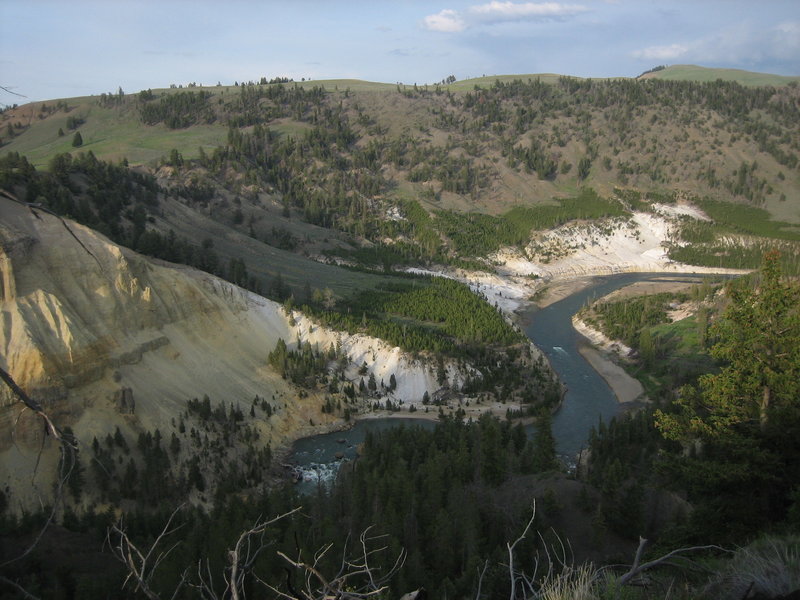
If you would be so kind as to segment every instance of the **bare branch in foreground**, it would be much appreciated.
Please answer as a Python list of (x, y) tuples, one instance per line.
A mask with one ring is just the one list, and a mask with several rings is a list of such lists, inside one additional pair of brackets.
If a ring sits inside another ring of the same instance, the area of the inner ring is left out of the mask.
[(517, 545), (526, 538), (527, 535), (534, 522), (536, 513), (536, 503), (534, 498), (532, 506), (532, 514), (525, 528), (520, 536), (512, 543), (507, 543), (509, 578), (510, 576), (510, 600), (515, 600), (517, 596), (516, 593), (516, 584), (520, 576), (514, 571), (514, 551)]
[(25, 600), (31, 599), (32, 600), (39, 600), (39, 597), (32, 594), (20, 585), (14, 581), (4, 576), (0, 575), (0, 582), (4, 583), (15, 589), (18, 593), (22, 594), (22, 598)]
[(277, 552), (289, 565), (301, 571), (305, 577), (305, 588), (299, 591), (290, 589), (290, 595), (260, 580), (263, 585), (286, 600), (322, 600), (330, 598), (345, 600), (360, 600), (377, 597), (387, 590), (389, 580), (404, 564), (406, 553), (401, 551), (390, 568), (383, 574), (379, 574), (379, 568), (370, 563), (375, 554), (387, 551), (387, 546), (383, 545), (377, 548), (372, 548), (372, 543), (386, 536), (369, 536), (369, 527), (359, 538), (361, 550), (358, 556), (353, 559), (344, 559), (340, 571), (333, 577), (329, 579), (319, 570), (319, 562), (330, 549), (333, 544), (325, 546), (316, 553), (311, 564), (298, 559), (292, 559), (282, 552)]
[(15, 92), (11, 89), (5, 86), (0, 86), (0, 89), (6, 92), (20, 97), (27, 98), (25, 95)]
[(648, 562), (640, 564), (641, 557), (648, 540), (644, 538), (640, 537), (639, 548), (638, 546), (634, 561), (629, 571), (622, 575), (619, 580), (620, 585), (629, 585), (633, 579), (647, 570), (669, 562), (670, 559), (678, 557), (683, 558), (684, 553), (706, 550), (717, 550), (725, 552), (730, 552), (730, 551), (715, 545), (698, 546), (676, 549), (658, 558)]
[(74, 448), (77, 448), (76, 441), (69, 436), (65, 436), (44, 411), (40, 404), (31, 398), (19, 387), (11, 376), (4, 369), (0, 368), (0, 377), (23, 404), (38, 415), (44, 422), (46, 430), (53, 438), (60, 442), (68, 444)]
[[(130, 539), (127, 533), (122, 527), (121, 522), (112, 526), (108, 531), (106, 540), (114, 556), (125, 565), (128, 571), (128, 575), (123, 583), (123, 587), (131, 580), (136, 582), (135, 590), (140, 590), (149, 600), (159, 600), (159, 596), (151, 589), (151, 581), (157, 568), (178, 544), (176, 543), (155, 555), (156, 549), (166, 538), (177, 530), (180, 526), (172, 527), (172, 521), (184, 505), (180, 505), (173, 511), (164, 527), (147, 551), (143, 553)], [(185, 572), (172, 597), (174, 598), (186, 582)], [(112, 542), (112, 536), (118, 538)]]
[[(240, 593), (243, 588), (245, 578), (251, 571), (257, 557), (268, 544), (264, 542), (263, 535), (269, 526), (299, 511), (301, 507), (296, 508), (266, 521), (257, 521), (252, 528), (242, 533), (239, 537), (233, 549), (228, 552), (229, 572), (225, 574), (226, 590), (232, 600), (239, 600)], [(258, 538), (258, 542), (254, 545), (254, 538)], [(212, 589), (209, 584), (208, 589)]]
[(482, 585), (484, 577), (489, 565), (488, 559), (486, 559), (482, 570), (480, 573), (478, 580), (478, 585), (476, 593), (475, 600), (480, 600), (481, 594)]
[[(73, 436), (63, 433), (51, 420), (39, 403), (29, 397), (16, 383), (9, 373), (0, 367), (0, 377), (6, 384), (23, 405), (23, 410), (14, 422), (15, 429), (22, 414), (27, 408), (36, 413), (44, 422), (46, 432), (60, 443), (60, 457), (58, 478), (56, 482), (52, 506), (46, 520), (31, 544), (17, 556), (0, 563), (1, 569), (28, 556), (37, 546), (54, 519), (63, 498), (65, 486), (77, 462), (78, 443)], [(1, 579), (17, 588), (26, 597), (36, 598), (15, 583), (4, 577)], [(33, 481), (45, 446), (43, 438), (32, 477)], [(44, 504), (40, 497), (40, 503)]]

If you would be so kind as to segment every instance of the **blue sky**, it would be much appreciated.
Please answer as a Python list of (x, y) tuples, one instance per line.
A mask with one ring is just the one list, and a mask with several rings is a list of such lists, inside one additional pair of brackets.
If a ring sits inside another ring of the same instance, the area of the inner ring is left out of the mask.
[(459, 80), (482, 75), (556, 73), (587, 77), (634, 76), (658, 64), (689, 64), (733, 68), (800, 76), (800, 0), (581, 0), (551, 1), (453, 0), (345, 1), (201, 0), (0, 0), (0, 85), (28, 97), (21, 98), (0, 90), (0, 104), (103, 93), (123, 88), (127, 92), (193, 82), (209, 85), (277, 76), (320, 79), (353, 78), (387, 82), (432, 83), (454, 74)]

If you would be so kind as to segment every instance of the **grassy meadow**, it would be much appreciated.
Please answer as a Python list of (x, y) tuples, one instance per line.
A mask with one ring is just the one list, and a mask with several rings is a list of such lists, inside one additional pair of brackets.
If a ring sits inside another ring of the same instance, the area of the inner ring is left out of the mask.
[(746, 86), (783, 86), (795, 82), (800, 82), (800, 76), (786, 76), (735, 69), (710, 68), (693, 65), (671, 65), (664, 69), (646, 74), (643, 78), (650, 78), (677, 81), (711, 82), (720, 79), (724, 81), (733, 81)]

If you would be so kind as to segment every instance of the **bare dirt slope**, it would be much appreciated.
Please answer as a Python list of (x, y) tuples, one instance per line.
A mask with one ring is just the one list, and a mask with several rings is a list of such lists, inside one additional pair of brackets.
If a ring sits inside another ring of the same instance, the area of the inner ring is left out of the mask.
[[(63, 426), (71, 426), (82, 444), (90, 444), (93, 436), (101, 438), (118, 426), (128, 435), (164, 426), (185, 409), (187, 400), (207, 394), (215, 401), (251, 402), (256, 394), (279, 402), (278, 416), (262, 426), (267, 437), (279, 443), (320, 414), (315, 397), (300, 401), (292, 388), (266, 365), (266, 358), (280, 337), (291, 340), (291, 328), (280, 306), (211, 276), (191, 269), (152, 261), (113, 244), (94, 231), (40, 210), (0, 199), (0, 263), (1, 279), (0, 364)], [(3, 388), (0, 407), (0, 485), (17, 484), (16, 472), (29, 475), (43, 441), (41, 424)], [(57, 457), (53, 449), (46, 453), (41, 467), (44, 479)]]

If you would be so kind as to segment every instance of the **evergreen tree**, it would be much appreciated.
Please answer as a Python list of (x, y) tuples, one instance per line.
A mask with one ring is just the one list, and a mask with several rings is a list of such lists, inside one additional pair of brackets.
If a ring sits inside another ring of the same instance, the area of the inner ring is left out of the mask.
[(659, 411), (657, 425), (667, 438), (678, 440), (700, 436), (713, 437), (736, 435), (753, 428), (757, 424), (762, 431), (767, 431), (771, 420), (781, 416), (796, 418), (800, 399), (800, 284), (782, 280), (778, 253), (770, 253), (765, 258), (760, 284), (755, 288), (734, 284), (728, 287), (730, 302), (723, 317), (711, 330), (718, 340), (711, 350), (712, 356), (728, 363), (720, 372), (700, 377), (700, 393), (694, 388), (684, 388), (677, 403), (682, 411), (676, 416)]
[(531, 458), (533, 472), (542, 472), (555, 469), (559, 465), (556, 456), (555, 440), (552, 431), (552, 418), (549, 409), (543, 409), (538, 416), (536, 426), (536, 433), (532, 442), (533, 446)]
[(70, 492), (75, 502), (79, 502), (84, 487), (85, 481), (84, 468), (79, 457), (75, 456), (74, 461), (75, 461), (67, 482)]
[(83, 142), (82, 136), (81, 136), (80, 132), (76, 132), (73, 137), (72, 142), (72, 146), (74, 147), (78, 147), (82, 146)]
[(698, 388), (687, 386), (682, 389), (673, 411), (656, 411), (656, 425), (664, 437), (681, 443), (684, 452), (664, 456), (660, 467), (666, 482), (689, 492), (689, 500), (695, 504), (690, 525), (696, 535), (723, 541), (737, 541), (771, 523), (780, 521), (797, 506), (800, 475), (800, 284), (781, 278), (778, 253), (770, 253), (765, 258), (759, 281), (754, 285), (736, 281), (728, 286), (729, 304), (723, 316), (711, 328), (711, 334), (718, 340), (710, 352), (726, 364), (720, 371), (702, 376)]

